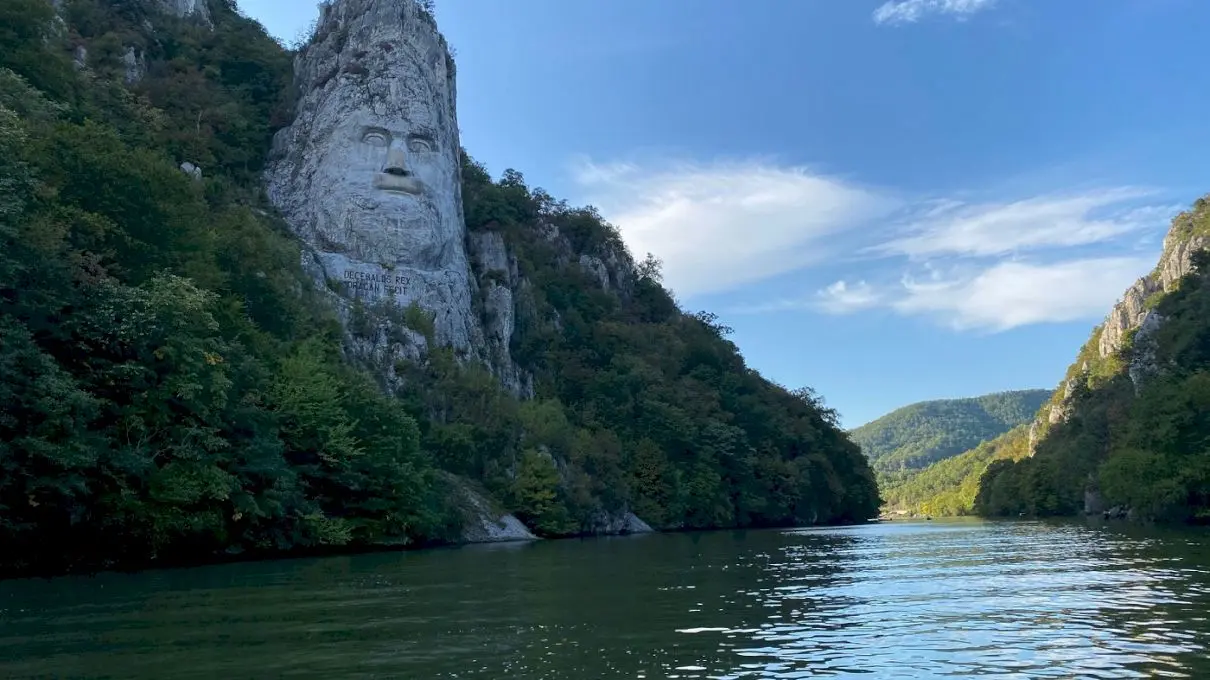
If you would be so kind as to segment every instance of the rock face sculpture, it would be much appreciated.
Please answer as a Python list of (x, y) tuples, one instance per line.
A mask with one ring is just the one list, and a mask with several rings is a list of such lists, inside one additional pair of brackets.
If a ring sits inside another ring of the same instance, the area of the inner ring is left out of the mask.
[[(452, 58), (430, 15), (414, 0), (340, 0), (322, 5), (315, 36), (295, 62), (300, 98), (293, 125), (277, 133), (267, 175), (269, 196), (308, 249), (305, 265), (319, 283), (332, 291), (347, 314), (356, 299), (366, 308), (405, 309), (414, 304), (432, 313), (435, 343), (454, 347), (463, 358), (481, 357), (485, 341), (473, 300), (477, 286), (471, 274), (466, 247), (460, 184), (460, 150), (455, 106), (456, 90)], [(414, 331), (401, 353), (419, 357), (427, 340)]]

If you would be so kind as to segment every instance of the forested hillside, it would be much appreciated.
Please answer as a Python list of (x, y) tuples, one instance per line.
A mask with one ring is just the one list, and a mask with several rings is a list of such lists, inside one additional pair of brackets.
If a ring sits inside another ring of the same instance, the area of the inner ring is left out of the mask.
[[(1210, 203), (1200, 198), (1190, 211), (1178, 215), (1165, 242), (1165, 252), (1156, 270), (1130, 290), (1107, 324), (1097, 328), (1066, 376), (1065, 386), (1039, 418), (1034, 455), (1019, 462), (998, 461), (989, 468), (981, 482), (976, 509), (988, 515), (1064, 515), (1115, 507), (1129, 510), (1136, 518), (1178, 521), (1210, 520), (1210, 257), (1203, 247), (1210, 242)], [(1105, 335), (1118, 310), (1128, 307), (1143, 319), (1126, 333), (1116, 351), (1103, 352)]]
[(1028, 454), (1028, 425), (1022, 424), (991, 440), (983, 442), (974, 448), (956, 456), (936, 462), (926, 468), (907, 472), (882, 483), (882, 494), (887, 508), (932, 516), (958, 516), (975, 514), (975, 503), (982, 475), (994, 461), (1019, 460)]
[[(700, 528), (856, 521), (876, 513), (879, 500), (872, 473), (860, 452), (810, 390), (791, 391), (770, 383), (747, 366), (714, 316), (684, 313), (660, 283), (658, 261), (633, 264), (615, 229), (594, 212), (555, 201), (511, 170), (496, 182), (471, 159), (464, 162), (465, 215), (472, 233), (501, 233), (532, 290), (532, 304), (518, 310), (517, 360), (535, 375), (536, 399), (518, 402), (483, 368), (458, 362), (444, 348), (396, 369), (408, 379), (393, 394), (377, 374), (345, 359), (343, 329), (300, 268), (299, 246), (265, 202), (260, 179), (272, 133), (288, 122), (292, 108), (291, 55), (225, 0), (210, 2), (211, 27), (160, 12), (152, 0), (64, 0), (57, 11), (47, 0), (6, 0), (0, 4), (0, 403), (0, 572), (14, 574), (202, 561), (224, 555), (457, 541), (464, 519), (449, 480), (467, 479), (544, 536), (573, 535), (600, 530), (602, 518), (630, 509), (658, 528)], [(626, 289), (604, 291), (575, 255), (619, 252), (635, 276)], [(419, 333), (426, 329), (426, 314), (412, 308), (395, 314)]]
[(998, 393), (972, 398), (920, 402), (896, 410), (852, 431), (851, 436), (869, 459), (876, 472), (893, 477), (898, 473), (921, 469), (933, 463), (965, 452), (1030, 420), (1051, 394), (1046, 390), (1024, 390)]

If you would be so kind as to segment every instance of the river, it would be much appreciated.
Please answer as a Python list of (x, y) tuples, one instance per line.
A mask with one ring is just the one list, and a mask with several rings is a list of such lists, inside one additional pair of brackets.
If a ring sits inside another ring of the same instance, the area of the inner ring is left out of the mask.
[(1210, 532), (1165, 531), (1055, 523), (962, 521), (885, 523), (851, 527), (655, 535), (249, 563), (139, 573), (0, 582), (0, 678), (452, 678), (580, 680), (599, 678), (1084, 678), (1175, 677), (1210, 678)]

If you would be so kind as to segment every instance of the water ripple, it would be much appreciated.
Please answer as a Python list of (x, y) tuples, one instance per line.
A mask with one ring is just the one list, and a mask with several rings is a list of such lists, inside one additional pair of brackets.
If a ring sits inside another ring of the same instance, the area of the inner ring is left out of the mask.
[(536, 544), (508, 550), (466, 549), (314, 560), (295, 560), (90, 578), (0, 583), (0, 677), (242, 678), (247, 677), (538, 679), (631, 678), (1210, 678), (1210, 540), (1199, 532), (1122, 532), (1080, 525), (965, 521), (798, 530), (677, 535)]

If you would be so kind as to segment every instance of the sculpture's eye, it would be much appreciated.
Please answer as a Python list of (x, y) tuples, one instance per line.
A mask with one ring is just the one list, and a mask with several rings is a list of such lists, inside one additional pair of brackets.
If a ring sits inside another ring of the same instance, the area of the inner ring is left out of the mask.
[(384, 147), (389, 145), (390, 141), (388, 136), (385, 132), (378, 130), (368, 130), (363, 136), (363, 142), (373, 146)]
[(416, 153), (421, 153), (433, 151), (433, 145), (429, 140), (418, 137), (414, 137), (409, 140), (408, 145), (409, 151)]

